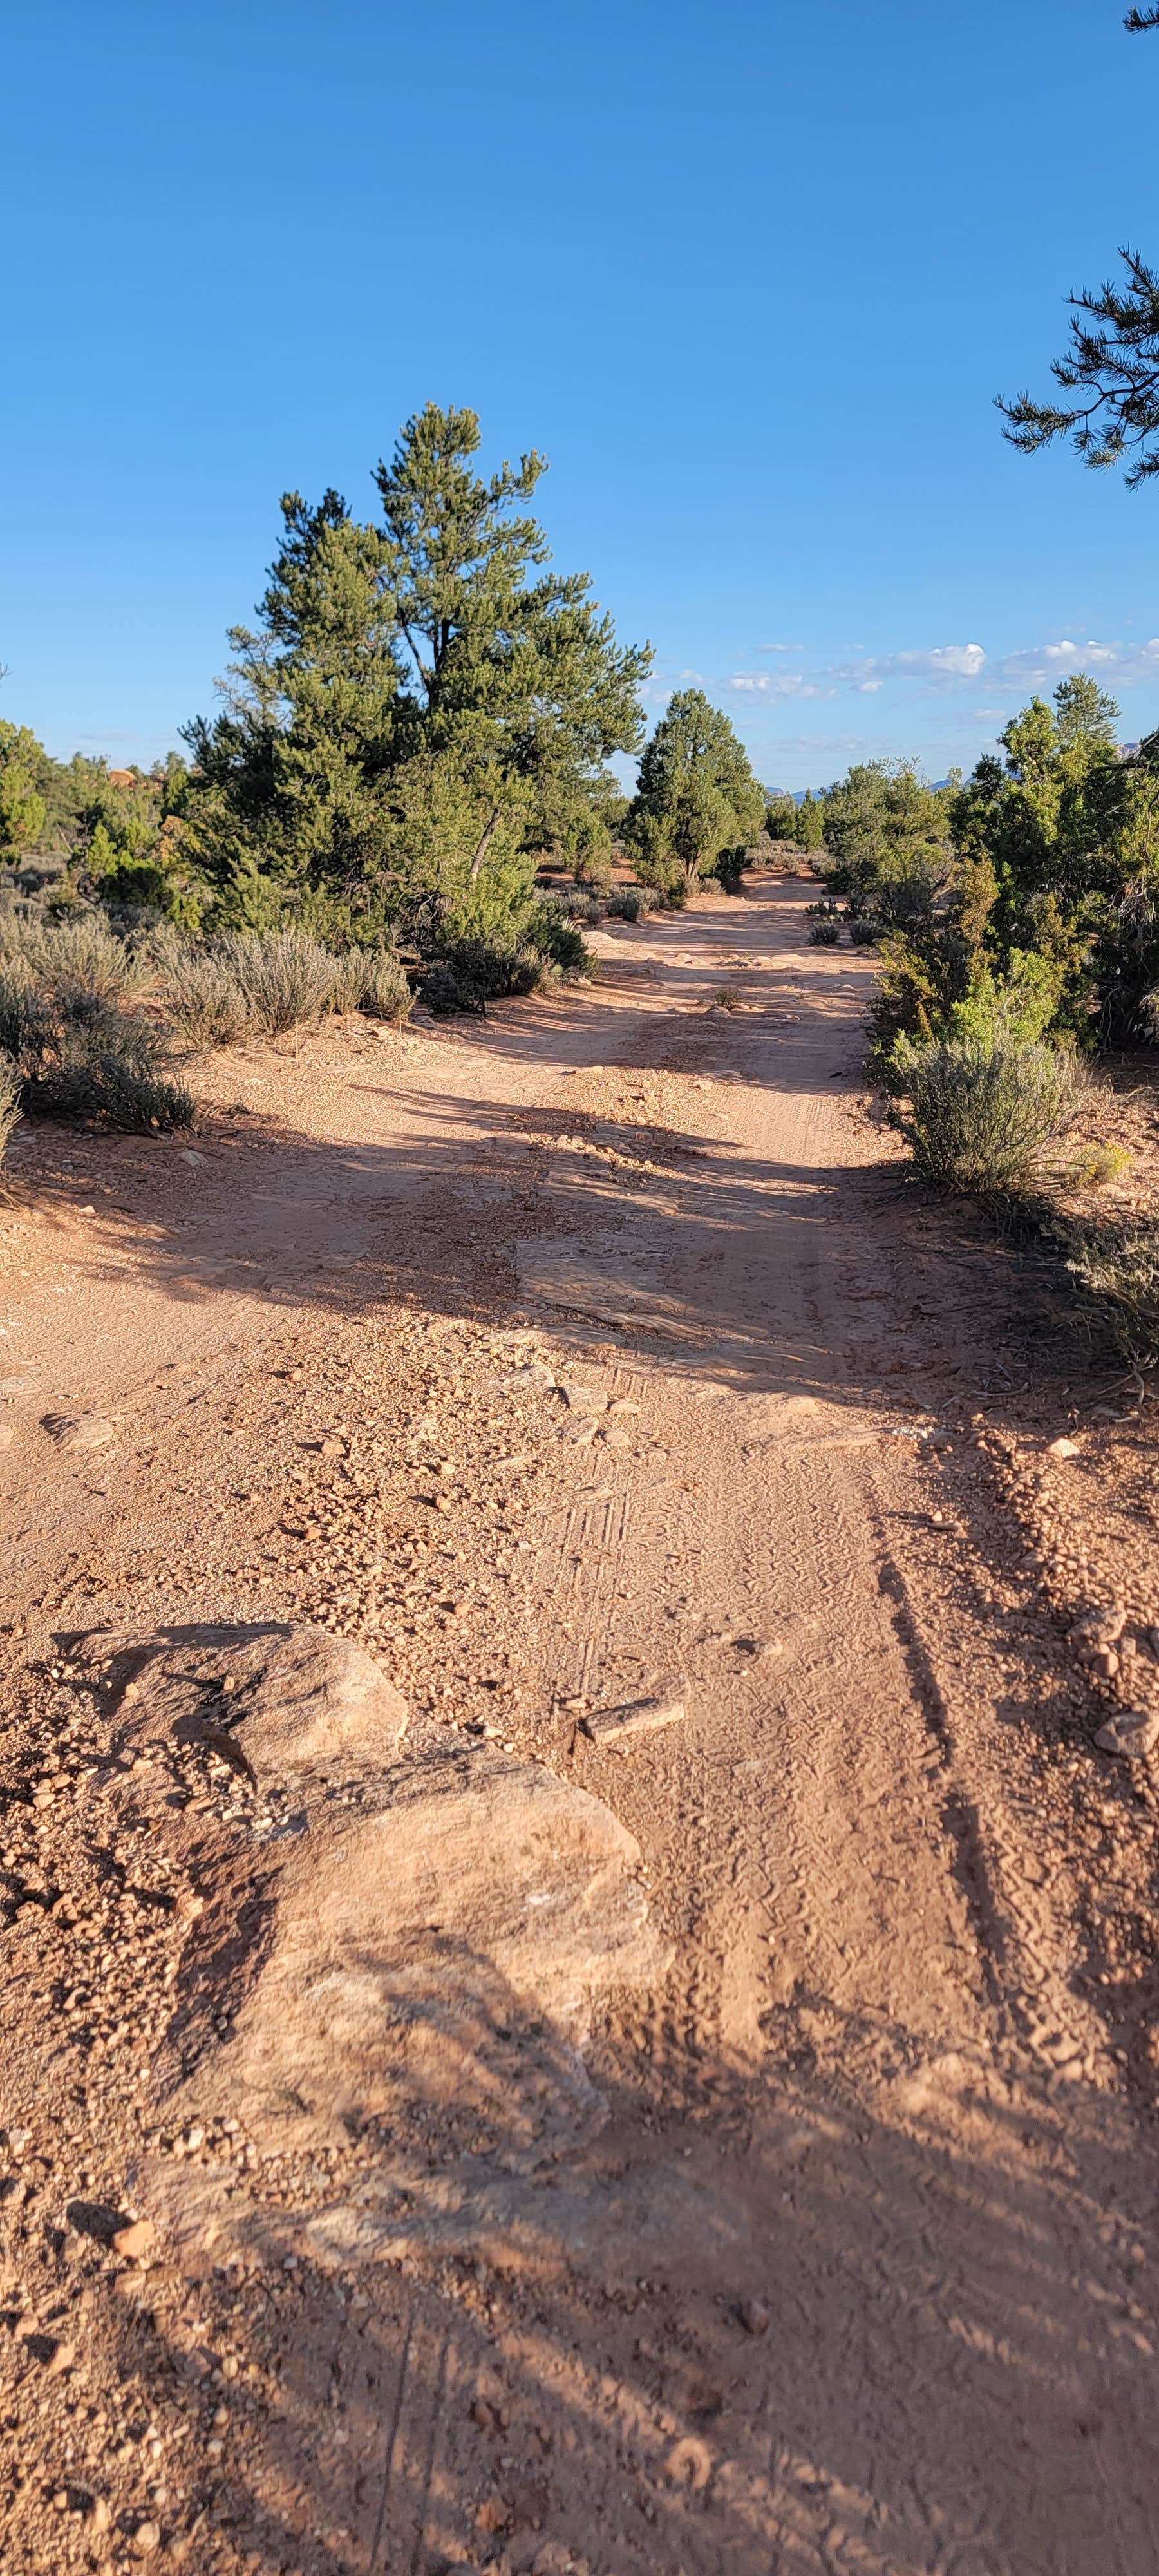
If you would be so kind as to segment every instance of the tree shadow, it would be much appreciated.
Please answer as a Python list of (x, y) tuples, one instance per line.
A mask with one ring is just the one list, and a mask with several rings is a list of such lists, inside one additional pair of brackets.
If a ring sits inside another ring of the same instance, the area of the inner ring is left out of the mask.
[[(771, 2012), (769, 2052), (759, 2066), (704, 2054), (675, 2065), (661, 2038), (664, 1998), (642, 2019), (636, 2055), (607, 2041), (594, 2068), (608, 2111), (603, 2129), (528, 2170), (522, 2106), (506, 2140), (489, 2062), (481, 2072), (497, 2137), (469, 2171), (449, 2135), (398, 2183), (390, 2119), (352, 2120), (352, 2164), (304, 2210), (239, 2210), (192, 2280), (146, 2275), (121, 2354), (156, 2413), (193, 2377), (186, 2413), (228, 2412), (221, 2476), (203, 2474), (172, 2530), (198, 2566), (297, 2567), (315, 2576), (423, 2576), (461, 2566), (699, 2576), (858, 2565), (893, 2575), (1139, 2575), (1150, 2564), (1159, 2484), (1150, 2465), (1148, 2340), (1130, 2320), (1131, 2271), (1152, 2226), (1111, 2105), (1080, 2085), (1032, 2100), (953, 2050), (930, 2065), (898, 2026), (837, 2030), (823, 2067), (788, 2009)], [(513, 2057), (543, 2058), (543, 2024), (510, 1992), (498, 2005)], [(856, 2087), (835, 2070), (869, 2041), (879, 2080)]]

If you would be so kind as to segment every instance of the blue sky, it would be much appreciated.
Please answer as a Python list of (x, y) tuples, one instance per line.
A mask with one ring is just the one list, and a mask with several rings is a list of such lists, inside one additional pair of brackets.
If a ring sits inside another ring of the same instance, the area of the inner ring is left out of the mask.
[(149, 760), (211, 696), (228, 624), (250, 615), (276, 538), (278, 493), (335, 483), (369, 517), (372, 467), (407, 414), (429, 397), (478, 409), (488, 458), (537, 445), (552, 461), (539, 504), (560, 565), (589, 567), (622, 636), (655, 644), (652, 711), (693, 674), (734, 717), (765, 780), (803, 788), (881, 751), (917, 754), (933, 776), (974, 759), (1016, 705), (1072, 667), (1093, 667), (1120, 698), (1127, 738), (1159, 724), (1159, 490), (1131, 494), (1060, 450), (1027, 462), (1002, 443), (993, 395), (1046, 387), (1069, 289), (1112, 272), (1120, 242), (1159, 259), (1159, 39), (1122, 33), (1122, 0), (872, 0), (665, 0), (428, 0), (421, 9), (355, 0), (203, 0), (200, 7), (26, 3), (8, 18), (3, 170), (7, 392), (0, 414), (0, 713), (34, 725), (53, 749)]

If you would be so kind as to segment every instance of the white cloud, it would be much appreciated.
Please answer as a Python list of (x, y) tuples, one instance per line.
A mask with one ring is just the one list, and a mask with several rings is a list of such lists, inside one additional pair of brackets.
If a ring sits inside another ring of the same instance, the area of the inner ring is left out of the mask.
[(803, 649), (802, 644), (798, 643), (765, 643), (757, 645), (756, 650), (763, 654), (771, 654), (791, 652), (798, 652)]
[(834, 676), (848, 681), (858, 688), (874, 687), (891, 678), (907, 678), (948, 681), (976, 678), (986, 661), (986, 652), (979, 643), (906, 650), (882, 657), (873, 657), (863, 663), (835, 666)]
[(778, 672), (757, 674), (738, 673), (731, 676), (728, 685), (734, 692), (775, 698), (800, 697), (810, 698), (835, 695), (834, 689), (823, 685), (820, 679), (812, 679), (801, 673)]
[(1149, 679), (1159, 679), (1159, 638), (1136, 644), (1104, 643), (1091, 638), (1081, 643), (1068, 639), (1011, 653), (992, 664), (993, 675), (1018, 689), (1053, 684), (1079, 669), (1126, 687)]

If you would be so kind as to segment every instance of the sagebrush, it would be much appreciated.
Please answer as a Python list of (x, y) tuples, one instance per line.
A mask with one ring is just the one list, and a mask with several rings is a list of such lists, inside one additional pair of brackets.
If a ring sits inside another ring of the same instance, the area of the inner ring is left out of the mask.
[(897, 1119), (920, 1171), (932, 1182), (955, 1191), (986, 1194), (1007, 1191), (1025, 1181), (1048, 1146), (1067, 1131), (1088, 1086), (1084, 1067), (1073, 1057), (1041, 1043), (1026, 1045), (1000, 1041), (987, 1045), (965, 1038), (910, 1049), (904, 1072), (907, 1097)]

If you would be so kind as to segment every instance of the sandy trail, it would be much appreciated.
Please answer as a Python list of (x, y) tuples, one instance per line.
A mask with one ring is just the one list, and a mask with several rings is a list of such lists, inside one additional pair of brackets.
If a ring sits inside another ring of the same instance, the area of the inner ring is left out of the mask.
[[(207, 1511), (207, 1437), (180, 1395), (179, 1369), (250, 1368), (269, 1339), (307, 1325), (341, 1354), (383, 1305), (525, 1322), (633, 1413), (618, 1440), (559, 1453), (501, 1641), (536, 1681), (511, 1703), (510, 1738), (605, 1799), (638, 1838), (674, 1963), (664, 1990), (609, 2016), (590, 2063), (608, 2114), (532, 2177), (506, 2174), (450, 2211), (434, 2186), (378, 2247), (366, 2230), (284, 2340), (280, 2398), (247, 2475), (257, 2564), (397, 2576), (462, 2565), (627, 2576), (861, 2569), (910, 2576), (1145, 2576), (1158, 2555), (1152, 2177), (1092, 2004), (1076, 1983), (1076, 1898), (1041, 1789), (1029, 1618), (999, 1625), (986, 1611), (985, 1504), (965, 1521), (955, 1471), (897, 1435), (941, 1418), (964, 1453), (992, 1292), (966, 1247), (910, 1209), (858, 1093), (866, 963), (806, 945), (801, 889), (754, 885), (746, 900), (600, 936), (606, 971), (593, 992), (383, 1044), (369, 1036), (232, 1059), (214, 1075), (231, 1116), (184, 1162), (170, 1148), (124, 1147), (116, 1189), (130, 1213), (76, 1211), (106, 1149), (59, 1148), (52, 1224), (15, 1237), (6, 1321), (19, 1436), (0, 1464), (10, 1503), (9, 1617), (63, 1619), (67, 1570), (144, 1533), (156, 1603), (180, 1484)], [(576, 1716), (679, 1675), (687, 1682), (687, 1722), (616, 1757), (587, 1740)], [(32, 1428), (47, 1410), (117, 1415), (121, 1449), (63, 1469)], [(725, 984), (741, 1007), (704, 1011)]]

